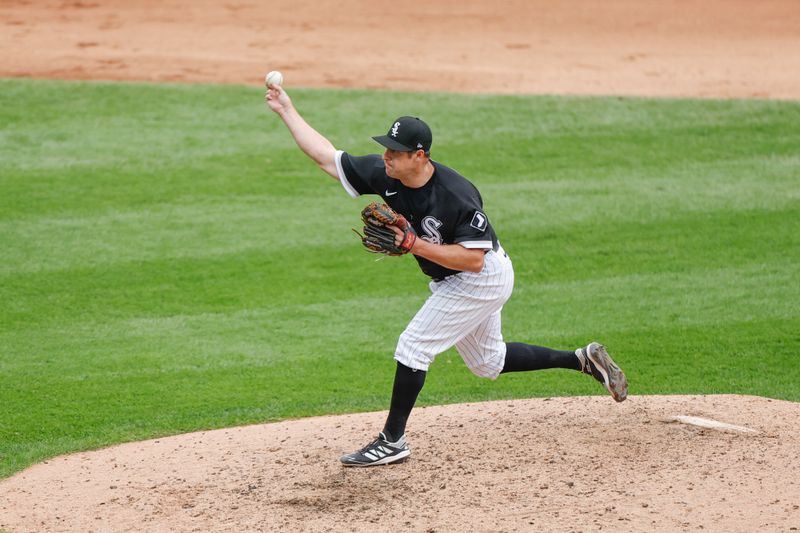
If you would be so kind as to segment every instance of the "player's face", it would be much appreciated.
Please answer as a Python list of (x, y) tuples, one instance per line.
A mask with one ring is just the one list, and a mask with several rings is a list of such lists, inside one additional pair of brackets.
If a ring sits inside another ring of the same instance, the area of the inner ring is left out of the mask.
[(419, 152), (409, 152), (397, 151), (387, 148), (383, 154), (383, 158), (386, 168), (387, 175), (393, 178), (398, 179), (413, 175), (417, 170), (419, 163)]

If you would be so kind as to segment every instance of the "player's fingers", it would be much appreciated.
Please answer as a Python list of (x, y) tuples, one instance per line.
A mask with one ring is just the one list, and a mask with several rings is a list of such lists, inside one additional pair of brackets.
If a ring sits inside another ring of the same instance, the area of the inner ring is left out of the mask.
[(405, 237), (405, 236), (402, 230), (401, 230), (397, 227), (393, 225), (388, 226), (394, 231), (395, 235), (395, 245), (398, 246), (402, 243)]

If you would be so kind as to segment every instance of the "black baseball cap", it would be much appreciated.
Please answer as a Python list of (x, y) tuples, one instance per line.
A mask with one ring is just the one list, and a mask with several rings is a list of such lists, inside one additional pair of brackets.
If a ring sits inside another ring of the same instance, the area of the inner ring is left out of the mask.
[(417, 117), (403, 116), (395, 120), (386, 135), (371, 137), (377, 142), (387, 148), (398, 151), (410, 152), (422, 149), (425, 153), (429, 153), (432, 142), (432, 134), (430, 129), (426, 123)]

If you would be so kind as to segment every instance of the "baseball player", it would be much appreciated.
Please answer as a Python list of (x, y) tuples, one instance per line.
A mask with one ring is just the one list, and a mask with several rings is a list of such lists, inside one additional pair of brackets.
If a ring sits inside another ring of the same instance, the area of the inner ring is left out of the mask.
[(480, 193), (473, 184), (451, 168), (431, 159), (432, 132), (424, 121), (406, 115), (392, 122), (386, 135), (372, 137), (384, 148), (383, 155), (357, 156), (338, 150), (303, 119), (282, 87), (270, 84), (265, 99), (269, 108), (282, 119), (300, 149), (325, 172), (340, 182), (345, 192), (354, 198), (364, 194), (378, 195), (403, 221), (403, 229), (392, 225), (394, 251), (411, 253), (430, 280), (431, 294), (400, 336), (393, 356), (397, 362), (389, 413), (383, 429), (373, 441), (359, 450), (341, 457), (344, 466), (368, 466), (395, 463), (411, 455), (405, 433), (407, 420), (425, 381), (427, 370), (438, 354), (454, 346), (470, 370), (478, 376), (495, 380), (502, 373), (555, 368), (571, 369), (591, 375), (604, 386), (617, 402), (625, 401), (628, 385), (625, 375), (599, 343), (593, 342), (577, 349), (564, 351), (521, 343), (504, 342), (501, 330), (501, 309), (512, 293), (515, 276), (511, 260), (501, 245), (485, 211)]

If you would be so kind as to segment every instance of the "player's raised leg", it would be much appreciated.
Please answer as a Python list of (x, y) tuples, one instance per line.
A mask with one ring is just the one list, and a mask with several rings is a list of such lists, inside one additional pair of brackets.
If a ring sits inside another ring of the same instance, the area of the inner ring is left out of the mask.
[(621, 402), (626, 399), (628, 390), (628, 382), (624, 373), (608, 354), (603, 345), (593, 342), (585, 347), (572, 351), (565, 351), (521, 343), (506, 343), (506, 357), (502, 373), (539, 370), (553, 368), (561, 368), (577, 370), (592, 376), (603, 385), (617, 402)]

